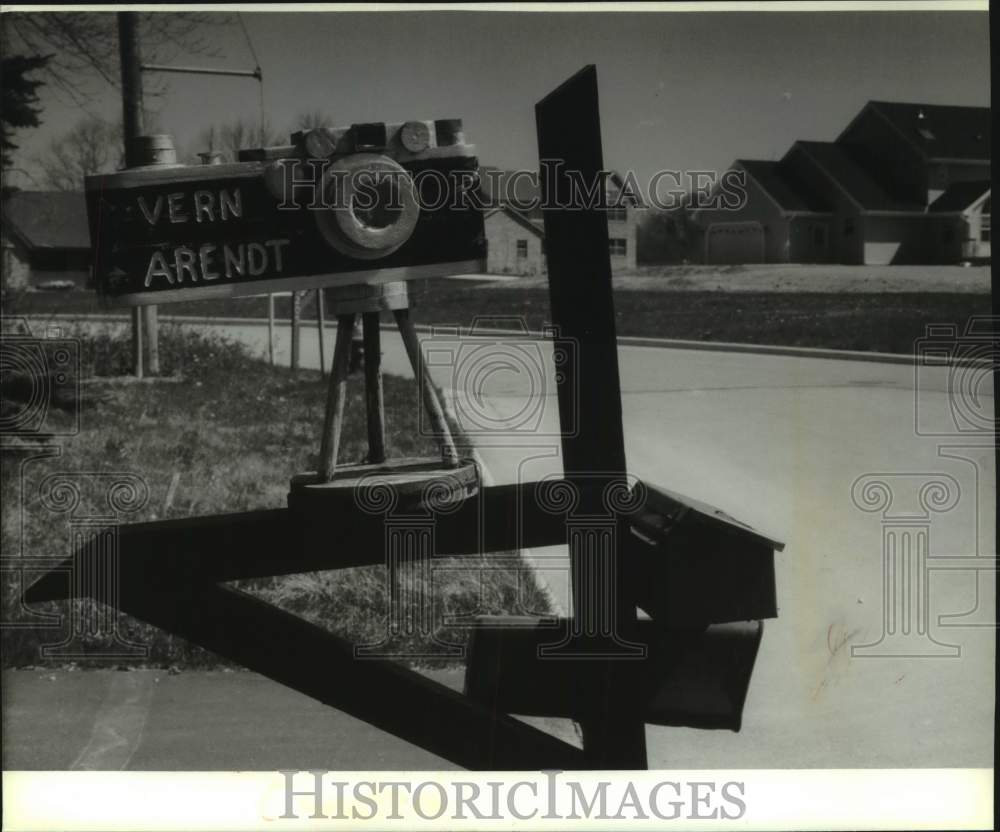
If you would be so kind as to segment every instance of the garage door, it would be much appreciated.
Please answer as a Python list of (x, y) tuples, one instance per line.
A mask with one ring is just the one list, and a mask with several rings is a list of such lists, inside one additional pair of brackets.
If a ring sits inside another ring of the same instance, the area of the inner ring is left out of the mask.
[(764, 263), (764, 233), (762, 225), (757, 222), (741, 222), (739, 223), (715, 223), (708, 228), (706, 234), (706, 261), (711, 264)]

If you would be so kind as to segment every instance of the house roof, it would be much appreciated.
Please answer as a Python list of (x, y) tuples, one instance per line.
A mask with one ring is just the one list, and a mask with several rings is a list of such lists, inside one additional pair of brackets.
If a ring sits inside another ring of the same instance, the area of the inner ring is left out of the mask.
[(870, 101), (867, 106), (876, 110), (928, 158), (986, 161), (991, 160), (991, 109), (986, 107), (979, 107), (876, 101)]
[(4, 197), (2, 204), (3, 223), (30, 249), (90, 250), (90, 242), (85, 201), (83, 192), (43, 191), (16, 191)]
[(626, 198), (632, 207), (643, 207), (642, 197), (641, 193), (636, 193), (633, 187), (634, 183), (630, 184), (628, 190), (626, 190), (626, 183), (622, 176), (616, 171), (610, 171), (610, 182), (620, 191), (624, 191)]
[(537, 172), (530, 172), (530, 175), (522, 171), (505, 170), (492, 166), (482, 166), (480, 170), (480, 186), (487, 205), (491, 207), (512, 205), (524, 212), (532, 213), (531, 207), (538, 204), (540, 197)]
[[(506, 205), (512, 206), (522, 214), (538, 220), (542, 217), (540, 189), (537, 172), (513, 171), (490, 166), (483, 166), (479, 168), (481, 188), (488, 207), (496, 207)], [(609, 182), (620, 191), (626, 186), (621, 175), (615, 171), (610, 171)], [(640, 206), (641, 201), (638, 195), (629, 190), (625, 194), (625, 199), (634, 207)]]
[(895, 197), (869, 175), (852, 157), (842, 145), (832, 142), (797, 141), (789, 151), (790, 155), (798, 150), (803, 152), (846, 192), (848, 196), (865, 210), (872, 211), (923, 211), (924, 205)]
[(784, 212), (828, 212), (829, 208), (822, 199), (781, 169), (777, 161), (737, 159), (735, 163), (744, 169)]
[(982, 197), (990, 192), (991, 186), (991, 181), (954, 182), (930, 205), (928, 210), (932, 212), (955, 212), (964, 210), (976, 202)]
[(484, 217), (484, 221), (488, 221), (493, 216), (502, 213), (510, 217), (512, 220), (540, 238), (544, 238), (545, 235), (543, 222), (539, 219), (535, 219), (531, 217), (526, 213), (513, 208), (509, 206), (502, 206), (502, 207), (487, 211)]

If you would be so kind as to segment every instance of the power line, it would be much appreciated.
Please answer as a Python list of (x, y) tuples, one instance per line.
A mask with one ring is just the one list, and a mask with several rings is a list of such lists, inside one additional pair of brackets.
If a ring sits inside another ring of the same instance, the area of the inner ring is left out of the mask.
[(237, 12), (237, 18), (239, 21), (245, 36), (246, 41), (252, 58), (259, 69), (260, 63), (253, 46), (251, 38), (242, 14)]

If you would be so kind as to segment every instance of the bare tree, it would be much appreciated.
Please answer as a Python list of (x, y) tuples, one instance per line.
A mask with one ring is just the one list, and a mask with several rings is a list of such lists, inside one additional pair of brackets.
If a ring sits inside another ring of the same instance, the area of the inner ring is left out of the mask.
[(33, 161), (43, 173), (43, 184), (48, 188), (65, 191), (78, 191), (83, 189), (84, 176), (111, 171), (123, 166), (124, 156), (121, 125), (91, 116), (83, 119), (70, 131), (52, 140), (44, 153), (35, 157)]
[(333, 119), (329, 114), (319, 110), (309, 111), (298, 115), (295, 121), (295, 129), (300, 130), (306, 130), (323, 127), (336, 127)]
[(196, 136), (194, 151), (186, 155), (189, 162), (196, 162), (198, 153), (208, 151), (217, 151), (222, 153), (224, 161), (234, 162), (238, 160), (238, 151), (242, 149), (258, 147), (283, 143), (287, 138), (274, 129), (265, 118), (263, 125), (249, 118), (241, 116), (221, 125), (212, 125), (201, 130)]
[[(79, 12), (5, 13), (0, 20), (3, 50), (6, 54), (53, 55), (42, 71), (44, 80), (57, 90), (67, 95), (74, 104), (85, 108), (101, 90), (104, 83), (119, 87), (119, 62), (116, 15), (112, 13)], [(173, 60), (178, 54), (218, 54), (211, 44), (208, 27), (230, 23), (233, 16), (185, 12), (161, 12), (140, 14), (140, 36), (145, 62), (161, 62)], [(162, 82), (146, 81), (146, 94), (153, 96), (163, 92)]]
[(204, 152), (221, 151), (218, 128), (213, 125), (199, 131), (194, 137), (176, 146), (178, 161), (184, 164), (199, 164), (201, 160), (199, 154)]
[(217, 149), (221, 150), (230, 161), (235, 161), (238, 157), (238, 151), (245, 148), (267, 144), (267, 141), (262, 141), (262, 131), (260, 127), (253, 124), (249, 119), (240, 117), (220, 126), (218, 130), (219, 145)]

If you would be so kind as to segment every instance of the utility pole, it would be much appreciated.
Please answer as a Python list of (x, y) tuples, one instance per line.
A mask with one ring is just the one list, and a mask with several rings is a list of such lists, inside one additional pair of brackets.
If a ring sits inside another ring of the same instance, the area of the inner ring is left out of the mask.
[[(143, 113), (141, 69), (141, 58), (138, 33), (138, 14), (134, 12), (119, 12), (117, 16), (119, 44), (123, 113), (123, 125), (126, 167), (134, 167), (144, 162), (137, 157), (137, 138), (143, 134)], [(155, 305), (135, 307), (132, 312), (132, 337), (134, 370), (136, 377), (143, 378), (143, 323), (145, 323), (150, 375), (159, 375), (157, 309)]]

